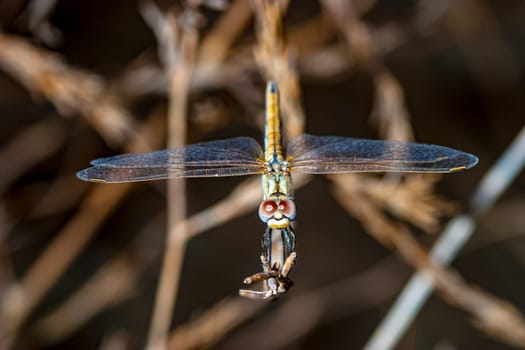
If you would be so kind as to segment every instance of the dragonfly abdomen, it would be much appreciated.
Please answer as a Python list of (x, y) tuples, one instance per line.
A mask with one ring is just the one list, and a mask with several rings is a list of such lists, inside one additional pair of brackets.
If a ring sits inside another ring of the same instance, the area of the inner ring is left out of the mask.
[(279, 110), (279, 93), (275, 82), (271, 81), (267, 84), (266, 97), (266, 116), (265, 139), (265, 160), (270, 163), (276, 161), (281, 162), (283, 161), (282, 140), (282, 129)]

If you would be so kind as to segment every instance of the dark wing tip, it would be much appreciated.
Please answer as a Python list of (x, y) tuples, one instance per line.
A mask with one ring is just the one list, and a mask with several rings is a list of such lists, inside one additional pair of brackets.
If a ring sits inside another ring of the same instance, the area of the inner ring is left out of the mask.
[(92, 172), (96, 169), (95, 167), (91, 167), (77, 172), (76, 175), (77, 178), (83, 181), (97, 183), (105, 183), (108, 182), (104, 179), (98, 178), (94, 176), (93, 176)]
[(460, 160), (461, 165), (456, 166), (450, 168), (450, 172), (465, 170), (469, 169), (475, 166), (479, 161), (478, 157), (475, 156), (471, 154), (463, 152), (462, 151), (460, 156), (458, 160)]
[(480, 159), (476, 156), (471, 154), (468, 154), (469, 158), (470, 158), (470, 162), (466, 165), (466, 168), (469, 169), (473, 167), (478, 164), (479, 160)]

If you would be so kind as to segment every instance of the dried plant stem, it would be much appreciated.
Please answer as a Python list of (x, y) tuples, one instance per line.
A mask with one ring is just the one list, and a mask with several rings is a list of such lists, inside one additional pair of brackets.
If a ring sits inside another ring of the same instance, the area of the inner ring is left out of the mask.
[(282, 15), (288, 4), (288, 1), (281, 1), (273, 0), (271, 1), (259, 0), (254, 1), (255, 9), (258, 24), (257, 37), (257, 43), (254, 49), (255, 58), (264, 75), (267, 79), (276, 81), (280, 87), (281, 100), (280, 100), (283, 111), (283, 120), (288, 139), (303, 133), (304, 128), (305, 117), (301, 105), (300, 86), (297, 72), (293, 65), (291, 56), (284, 39), (282, 28)]
[(195, 70), (194, 83), (198, 85), (202, 82), (209, 82), (221, 75), (220, 70), (224, 68), (223, 63), (231, 47), (250, 21), (252, 14), (251, 8), (249, 0), (236, 0), (231, 3), (226, 11), (219, 19), (212, 29), (203, 40), (199, 51), (197, 68)]
[[(434, 288), (432, 282), (423, 272), (419, 271), (411, 278), (390, 310), (367, 343), (366, 350), (393, 349), (412, 322)], [(473, 214), (478, 215), (489, 209), (522, 169), (525, 164), (525, 128), (523, 128), (513, 143), (495, 165), (485, 175), (472, 197), (470, 209)], [(451, 220), (432, 249), (431, 254), (432, 259), (436, 264), (448, 265), (454, 258), (473, 233), (475, 228), (475, 218), (469, 215), (460, 215)], [(494, 327), (482, 321), (478, 324), (490, 332), (495, 333)], [(524, 346), (525, 340), (518, 337), (517, 341), (509, 340), (519, 346)], [(508, 321), (508, 318), (502, 318), (497, 321)], [(518, 335), (524, 331), (518, 331), (514, 334)], [(503, 333), (502, 337), (508, 337), (507, 333)], [(514, 328), (511, 324), (508, 328)]]
[(106, 335), (103, 340), (99, 348), (101, 350), (127, 350), (132, 348), (130, 339), (131, 335), (126, 331), (122, 329), (118, 329), (114, 331), (112, 329), (110, 334)]
[[(402, 285), (402, 280), (407, 271), (395, 257), (391, 256), (380, 261), (359, 273), (295, 296), (281, 300), (280, 307), (262, 315), (249, 325), (244, 328), (243, 332), (231, 340), (226, 342), (222, 348), (227, 349), (241, 348), (243, 344), (250, 343), (250, 350), (279, 349), (287, 349), (314, 330), (323, 325), (379, 305), (389, 300)], [(371, 290), (370, 286), (380, 284), (384, 287)], [(271, 334), (271, 337), (261, 337), (260, 334)], [(259, 339), (255, 343), (252, 339)]]
[(151, 243), (152, 235), (159, 231), (164, 218), (160, 215), (156, 215), (140, 232), (130, 248), (125, 252), (119, 255), (106, 264), (93, 276), (75, 291), (73, 295), (50, 313), (35, 323), (31, 331), (32, 335), (38, 337), (39, 341), (48, 344), (56, 343), (75, 332), (90, 319), (102, 311), (123, 302), (133, 295), (140, 288), (137, 284), (140, 275), (150, 264), (156, 255)]
[[(5, 294), (2, 301), (0, 313), (0, 318), (3, 329), (6, 344), (9, 344), (15, 340), (20, 327), (33, 309), (42, 299), (65, 271), (69, 265), (94, 235), (97, 229), (111, 213), (133, 184), (123, 184), (114, 186), (96, 186), (82, 203), (79, 211), (56, 236), (55, 240), (51, 242), (25, 275), (21, 282), (11, 287)], [(143, 146), (143, 136), (149, 133), (147, 127), (139, 138), (131, 141), (127, 148), (128, 152), (147, 151)], [(148, 128), (154, 127), (151, 122), (159, 124), (157, 119), (151, 119)]]
[[(130, 281), (131, 278), (136, 279), (139, 272), (137, 268), (143, 269), (147, 267), (137, 263), (129, 264), (129, 255), (136, 255), (132, 252), (120, 256), (101, 268), (105, 271), (94, 276), (68, 300), (40, 321), (33, 327), (34, 333), (38, 335), (40, 340), (49, 343), (55, 343), (68, 336), (91, 318), (111, 305), (115, 305), (125, 300), (133, 291), (136, 287), (136, 281)], [(260, 192), (260, 180), (253, 178), (242, 183), (232, 191), (231, 195), (212, 206), (176, 224), (176, 231), (185, 231), (188, 237), (192, 237), (235, 218), (246, 214), (254, 209), (259, 204)], [(109, 289), (118, 292), (110, 295), (100, 295), (100, 298), (94, 298), (90, 290), (105, 291)], [(141, 251), (143, 255), (144, 244), (141, 239), (132, 249)], [(89, 308), (80, 308), (75, 305), (89, 305)], [(154, 230), (146, 228), (145, 232), (149, 232)], [(68, 320), (66, 328), (63, 320)], [(303, 185), (305, 181), (299, 182), (299, 186)]]
[(105, 83), (102, 78), (68, 66), (59, 57), (39, 48), (32, 46), (27, 42), (18, 38), (4, 34), (0, 30), (0, 68), (2, 68), (30, 91), (39, 93), (49, 99), (61, 114), (66, 115), (73, 113), (79, 113), (87, 119), (109, 144), (116, 145), (122, 144), (126, 138), (132, 135), (136, 138), (134, 120), (128, 112), (106, 88)]
[(372, 75), (376, 91), (374, 110), (373, 115), (377, 118), (381, 136), (388, 139), (406, 141), (413, 140), (413, 133), (409, 121), (409, 115), (404, 102), (404, 95), (402, 87), (396, 78), (383, 63), (377, 47), (374, 41), (373, 33), (365, 23), (359, 19), (359, 14), (352, 2), (341, 0), (322, 0), (323, 5), (327, 9), (345, 38), (351, 54), (360, 65), (367, 68)]
[(83, 203), (79, 212), (63, 229), (54, 241), (49, 244), (44, 252), (33, 265), (20, 283), (11, 287), (6, 293), (2, 302), (2, 322), (7, 340), (15, 340), (19, 328), (32, 310), (41, 300), (78, 254), (85, 246), (93, 236), (97, 229), (104, 221), (124, 196), (132, 184), (119, 185), (110, 189), (99, 187), (94, 189)]
[(239, 325), (245, 322), (256, 314), (256, 312), (267, 304), (258, 302), (239, 297), (233, 297), (224, 299), (209, 309), (200, 317), (185, 325), (179, 327), (171, 333), (169, 343), (169, 349), (178, 350), (203, 349), (211, 346), (221, 339), (227, 333)]
[[(173, 13), (165, 16), (152, 4), (146, 4), (144, 11), (145, 16), (156, 32), (159, 42), (159, 48), (169, 82), (169, 117), (168, 143), (169, 147), (179, 147), (184, 145), (186, 130), (186, 116), (190, 82), (196, 59), (199, 36), (195, 21), (198, 15), (195, 8), (190, 4), (177, 20)], [(147, 348), (153, 350), (162, 350), (166, 349), (172, 314), (176, 301), (182, 266), (187, 239), (186, 227), (177, 225), (184, 220), (186, 209), (185, 181), (181, 179), (169, 179), (168, 184), (168, 228), (166, 246), (148, 339)]]
[[(221, 85), (229, 86), (232, 90), (239, 89), (239, 81), (244, 80), (245, 76), (257, 68), (253, 56), (253, 43), (247, 43), (234, 48), (234, 45), (252, 14), (252, 7), (249, 0), (238, 0), (229, 7), (227, 11), (204, 38), (200, 49), (191, 84), (192, 89)], [(305, 59), (303, 68), (317, 77), (326, 77), (322, 69), (331, 69), (336, 67), (316, 66), (315, 57), (324, 55), (317, 53), (326, 49), (322, 48), (334, 37), (336, 31), (326, 16), (322, 15), (291, 28), (289, 34), (289, 41), (294, 54), (292, 58)], [(116, 88), (120, 94), (129, 99), (136, 98), (149, 93), (167, 93), (167, 80), (165, 74), (154, 65), (147, 63), (131, 69), (116, 81)], [(331, 56), (335, 56), (341, 71), (349, 66), (349, 59), (339, 45), (336, 49), (332, 48)]]
[[(69, 299), (42, 319), (32, 328), (34, 333), (38, 335), (40, 340), (47, 343), (55, 343), (68, 336), (97, 314), (106, 308), (124, 301), (133, 291), (136, 287), (136, 281), (130, 281), (129, 278), (138, 278), (138, 271), (137, 266), (144, 270), (147, 266), (141, 266), (135, 262), (131, 265), (127, 263), (129, 255), (135, 255), (135, 252), (128, 252), (120, 256), (100, 269), (106, 271), (95, 275)], [(261, 193), (260, 178), (252, 177), (237, 186), (230, 195), (208, 208), (178, 223), (175, 230), (185, 230), (188, 239), (241, 216), (251, 213), (260, 202)], [(188, 333), (197, 334), (203, 331), (197, 329), (203, 323), (197, 322), (190, 325), (182, 325), (186, 330), (180, 334), (176, 329), (170, 336), (170, 342), (180, 343), (179, 337), (188, 337), (188, 335), (174, 335)], [(256, 312), (257, 309), (245, 308), (246, 309), (235, 308), (236, 313), (230, 317), (238, 319), (237, 324), (248, 318), (252, 312)], [(303, 187), (311, 178), (307, 176), (296, 176), (293, 181), (296, 189)], [(109, 296), (102, 295), (98, 298), (94, 298), (90, 290), (105, 290), (110, 287), (116, 293)], [(142, 257), (144, 244), (141, 239), (134, 246), (133, 251), (139, 250)], [(218, 339), (221, 331), (225, 333), (233, 327), (218, 328), (214, 337)], [(89, 308), (80, 308), (74, 305), (89, 305)], [(67, 320), (67, 328), (63, 324), (63, 319)], [(155, 231), (152, 229), (146, 228), (144, 232)], [(206, 319), (207, 312), (201, 316)], [(108, 282), (112, 286), (105, 286)], [(251, 305), (257, 305), (250, 301)], [(148, 235), (148, 240), (152, 239)]]
[(525, 346), (525, 321), (517, 309), (508, 303), (467, 284), (461, 277), (452, 271), (440, 266), (430, 259), (427, 252), (419, 245), (405, 226), (387, 219), (370, 200), (360, 192), (359, 188), (352, 187), (351, 182), (346, 182), (342, 176), (330, 176), (339, 189), (333, 193), (335, 197), (349, 213), (360, 220), (366, 230), (382, 243), (393, 248), (412, 266), (431, 280), (438, 292), (449, 302), (471, 314), (474, 318), (475, 323), (497, 339), (515, 346)]
[(98, 270), (95, 276), (79, 289), (58, 309), (34, 325), (34, 335), (38, 336), (39, 340), (46, 343), (53, 343), (77, 331), (80, 326), (97, 314), (102, 310), (118, 304), (130, 298), (137, 287), (135, 274), (139, 272), (137, 269), (130, 268), (128, 259), (124, 256), (119, 256), (102, 269)]

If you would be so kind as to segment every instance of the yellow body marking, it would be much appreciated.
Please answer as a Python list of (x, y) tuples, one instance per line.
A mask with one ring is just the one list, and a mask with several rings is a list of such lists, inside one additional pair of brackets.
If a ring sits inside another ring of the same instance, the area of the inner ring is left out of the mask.
[(268, 162), (272, 162), (275, 158), (278, 162), (283, 160), (282, 145), (281, 124), (279, 112), (279, 95), (276, 83), (271, 81), (267, 84), (266, 95), (266, 118), (265, 141), (265, 160)]

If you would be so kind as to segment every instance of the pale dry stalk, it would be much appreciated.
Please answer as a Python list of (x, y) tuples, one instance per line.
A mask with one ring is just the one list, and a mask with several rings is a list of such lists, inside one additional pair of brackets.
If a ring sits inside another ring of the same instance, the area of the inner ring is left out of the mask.
[[(223, 348), (241, 348), (243, 344), (251, 343), (250, 350), (279, 349), (285, 349), (291, 347), (317, 328), (341, 318), (346, 318), (369, 308), (380, 305), (390, 299), (402, 285), (404, 274), (401, 264), (396, 261), (394, 257), (388, 257), (359, 273), (316, 288), (310, 291), (282, 300), (280, 307), (262, 315), (244, 328), (242, 333), (230, 341), (226, 340)], [(382, 284), (383, 288), (370, 289), (370, 286)], [(273, 336), (262, 336), (270, 333)], [(252, 339), (258, 339), (255, 343)]]
[(100, 77), (71, 67), (64, 63), (61, 58), (42, 49), (38, 48), (19, 38), (0, 32), (0, 67), (23, 85), (31, 92), (42, 95), (52, 102), (61, 114), (67, 116), (73, 113), (80, 113), (104, 138), (110, 145), (120, 145), (130, 136), (137, 138), (133, 119), (126, 109), (118, 103), (117, 98), (107, 91), (104, 80)]
[[(130, 281), (129, 278), (137, 278), (138, 268), (144, 269), (148, 266), (126, 263), (128, 255), (134, 255), (134, 252), (128, 252), (100, 268), (105, 272), (100, 272), (94, 276), (72, 296), (56, 309), (52, 311), (37, 323), (33, 328), (34, 332), (39, 335), (41, 341), (55, 343), (69, 336), (77, 329), (106, 308), (117, 304), (123, 301), (131, 294), (136, 287), (136, 281)], [(188, 239), (242, 216), (253, 212), (260, 202), (261, 192), (260, 178), (253, 177), (241, 183), (232, 191), (230, 195), (210, 207), (195, 214), (181, 222), (177, 223), (175, 230), (186, 231)], [(243, 310), (236, 308), (239, 312), (235, 314), (239, 321), (230, 321), (234, 324), (241, 324), (242, 320), (250, 317), (258, 310), (247, 308)], [(95, 290), (104, 291), (107, 287), (107, 283), (111, 284), (111, 289), (119, 292), (108, 297), (102, 295), (98, 298), (93, 298), (90, 293), (85, 291)], [(193, 322), (182, 326), (186, 330), (179, 334), (187, 334), (191, 332), (198, 334), (202, 332), (198, 327), (204, 323)], [(293, 179), (296, 189), (301, 188), (309, 181), (309, 177), (301, 176)], [(211, 337), (218, 339), (233, 327), (225, 324)], [(170, 335), (170, 339), (175, 339), (174, 342), (179, 343), (177, 327)], [(143, 250), (145, 245), (141, 242), (138, 249)], [(74, 305), (85, 305), (86, 307), (79, 308)], [(208, 317), (206, 311), (201, 317)], [(67, 320), (67, 327), (64, 327), (64, 320)], [(146, 233), (154, 229), (146, 229)], [(121, 275), (129, 277), (124, 279)], [(225, 307), (226, 303), (221, 308)]]
[(32, 334), (38, 337), (39, 341), (43, 343), (51, 344), (63, 339), (77, 331), (80, 326), (84, 324), (95, 315), (102, 311), (124, 302), (135, 294), (137, 287), (136, 282), (138, 273), (141, 266), (134, 263), (132, 268), (129, 257), (121, 255), (117, 257), (98, 271), (87, 283), (83, 285), (57, 309), (37, 322), (32, 328)]
[(348, 176), (346, 180), (356, 183), (352, 186), (358, 186), (374, 203), (377, 207), (387, 211), (400, 219), (405, 220), (424, 231), (428, 233), (436, 232), (439, 227), (439, 220), (441, 216), (453, 214), (457, 206), (433, 193), (434, 186), (441, 176), (434, 174), (413, 174), (400, 181), (385, 181), (384, 178), (380, 178), (369, 176)]
[[(433, 246), (430, 252), (432, 261), (440, 265), (449, 265), (475, 231), (476, 225), (486, 227), (481, 222), (476, 223), (495, 203), (522, 170), (525, 165), (525, 127), (520, 132), (511, 144), (483, 177), (476, 188), (469, 202), (468, 213), (458, 215), (448, 223)], [(366, 350), (381, 349), (393, 349), (403, 334), (413, 321), (415, 317), (426, 301), (433, 289), (432, 281), (422, 272), (416, 272), (410, 279), (385, 317), (369, 339), (365, 347)], [(512, 213), (514, 205), (509, 205), (504, 215), (509, 218), (505, 223), (516, 221), (509, 217), (521, 217), (522, 211)], [(507, 238), (501, 236), (502, 225), (500, 220), (497, 225), (498, 239)], [(518, 224), (518, 231), (521, 232), (522, 225)]]
[[(227, 85), (233, 91), (245, 92), (239, 85), (249, 73), (257, 69), (256, 63), (253, 57), (253, 42), (248, 42), (235, 47), (235, 43), (245, 26), (252, 14), (252, 7), (249, 0), (237, 0), (228, 9), (204, 38), (200, 47), (198, 58), (191, 84), (191, 89), (198, 89), (204, 87)], [(334, 37), (335, 31), (326, 15), (321, 15), (291, 28), (289, 32), (289, 42), (298, 60), (297, 64), (304, 73), (318, 77), (326, 78), (328, 74), (316, 65), (319, 61), (323, 61), (326, 55), (325, 51), (337, 61), (336, 68), (324, 63), (320, 66), (327, 70), (332, 68), (340, 71), (348, 68), (349, 64), (348, 56), (344, 54), (340, 46), (325, 49), (324, 46)], [(149, 93), (165, 94), (167, 90), (167, 80), (165, 74), (158, 68), (151, 63), (143, 63), (137, 62), (124, 73), (122, 77), (115, 81), (115, 87), (119, 94), (128, 99), (136, 98)]]
[(141, 231), (128, 250), (114, 258), (98, 270), (99, 271), (77, 289), (71, 296), (56, 308), (35, 323), (31, 328), (31, 335), (38, 337), (39, 343), (54, 344), (68, 337), (96, 315), (105, 310), (126, 301), (137, 293), (140, 288), (137, 284), (140, 275), (151, 263), (157, 254), (151, 243), (152, 238), (163, 223), (162, 215), (156, 215)]
[(352, 3), (344, 0), (322, 0), (322, 3), (334, 20), (339, 29), (344, 36), (351, 55), (355, 58), (358, 64), (368, 70), (372, 76), (374, 82), (376, 94), (373, 114), (377, 119), (381, 136), (391, 140), (409, 141), (414, 139), (409, 120), (409, 115), (404, 102), (404, 96), (402, 87), (396, 78), (382, 62), (379, 49), (376, 47), (372, 31), (359, 17), (359, 13)]
[(126, 330), (120, 329), (119, 330), (113, 331), (109, 334), (105, 336), (99, 348), (101, 350), (127, 350), (132, 348), (130, 338), (130, 334)]
[[(116, 258), (101, 268), (100, 272), (94, 276), (72, 296), (56, 309), (39, 321), (33, 328), (35, 334), (39, 336), (40, 341), (48, 343), (55, 343), (68, 336), (96, 315), (107, 308), (125, 301), (136, 289), (136, 280), (141, 269), (145, 269), (148, 263), (140, 264), (134, 263), (130, 265), (129, 256), (135, 254), (128, 252)], [(255, 208), (258, 203), (257, 199), (260, 195), (260, 183), (250, 180), (244, 183), (227, 198), (202, 212), (198, 213), (184, 221), (177, 223), (176, 230), (180, 232), (185, 232), (185, 227), (188, 227), (188, 236), (196, 235), (211, 227), (219, 225), (245, 213), (250, 209)], [(141, 243), (137, 249), (143, 250), (145, 244)], [(105, 291), (102, 294), (92, 291)], [(153, 231), (148, 229), (147, 232)]]
[(294, 65), (294, 59), (289, 50), (284, 38), (282, 26), (282, 15), (288, 4), (287, 1), (281, 1), (273, 0), (269, 1), (263, 0), (254, 0), (254, 7), (258, 24), (257, 31), (257, 41), (254, 50), (254, 55), (257, 63), (266, 79), (276, 81), (280, 89), (280, 100), (283, 113), (283, 122), (286, 126), (285, 131), (289, 139), (302, 133), (304, 129), (305, 116), (300, 103), (301, 101), (300, 88), (298, 74)]
[(232, 2), (224, 13), (218, 20), (209, 33), (203, 38), (198, 55), (198, 61), (196, 66), (193, 80), (193, 84), (198, 85), (205, 84), (223, 76), (221, 72), (225, 67), (225, 60), (231, 48), (250, 21), (252, 16), (252, 12), (249, 0), (237, 0)]
[[(252, 317), (259, 309), (252, 300), (247, 304), (235, 298), (218, 304), (211, 309), (206, 311), (197, 321), (179, 327), (171, 333), (170, 348), (181, 349), (201, 348), (214, 343), (232, 329)], [(254, 178), (245, 181), (232, 191), (230, 196), (211, 207), (193, 216), (186, 221), (178, 224), (176, 230), (187, 229), (187, 237), (191, 237), (252, 211), (260, 202), (261, 192), (260, 179)], [(310, 181), (311, 177), (299, 175), (294, 177), (294, 186), (297, 190)], [(217, 313), (221, 315), (223, 322), (219, 322), (215, 317)], [(215, 326), (210, 326), (210, 322), (215, 322)], [(245, 305), (254, 305), (251, 308)], [(208, 335), (202, 338), (203, 333)], [(176, 348), (173, 344), (177, 344)]]
[[(16, 339), (20, 327), (25, 321), (33, 309), (42, 299), (61, 276), (67, 268), (94, 235), (96, 231), (124, 197), (133, 184), (124, 184), (116, 186), (95, 187), (81, 205), (77, 213), (57, 235), (31, 267), (20, 282), (10, 287), (3, 297), (0, 312), (0, 318), (3, 329), (3, 335), (7, 345)], [(156, 129), (160, 127), (158, 119), (153, 118), (143, 130), (138, 138), (131, 140), (126, 148), (128, 152), (149, 151), (144, 148), (144, 141), (150, 134), (152, 129)], [(158, 134), (149, 141), (153, 144), (159, 140)]]
[[(199, 36), (197, 25), (199, 18), (195, 2), (190, 2), (184, 10), (177, 16), (174, 11), (165, 15), (152, 3), (147, 2), (142, 8), (144, 17), (152, 28), (157, 37), (159, 48), (159, 54), (167, 75), (169, 87), (168, 144), (170, 148), (183, 146), (186, 134), (186, 117), (190, 83), (197, 55)], [(177, 228), (179, 223), (183, 221), (186, 214), (186, 208), (185, 181), (181, 179), (168, 179), (168, 229), (164, 256), (148, 339), (147, 348), (153, 350), (161, 350), (166, 349), (172, 314), (176, 301), (180, 277), (187, 239), (186, 230), (184, 226)]]
[(208, 348), (219, 341), (227, 333), (236, 327), (253, 317), (259, 310), (265, 306), (265, 303), (255, 301), (239, 297), (230, 297), (222, 300), (207, 310), (204, 314), (185, 325), (179, 326), (171, 333), (168, 348), (175, 350), (180, 350), (201, 349)]
[[(231, 195), (224, 200), (186, 220), (180, 222), (175, 226), (174, 231), (178, 235), (185, 234), (188, 238), (213, 227), (245, 214), (257, 206), (260, 196), (260, 186), (259, 179), (251, 179), (243, 183), (233, 191)], [(218, 339), (236, 324), (240, 323), (257, 310), (255, 309), (248, 313), (246, 309), (241, 313), (238, 308), (233, 308), (234, 310), (229, 312), (232, 318), (236, 315), (238, 321), (232, 321), (232, 325), (228, 326), (229, 322), (215, 332), (214, 337)], [(59, 315), (67, 310), (70, 303), (74, 304), (87, 302), (87, 298), (81, 297), (86, 294), (82, 292), (81, 296), (74, 296), (72, 300), (66, 303), (63, 310), (58, 309), (56, 312), (48, 316), (46, 324), (47, 327), (52, 327), (53, 320), (62, 319)], [(107, 280), (120, 281), (121, 279), (111, 278), (114, 274), (114, 269), (110, 269), (103, 276), (109, 276), (105, 279), (97, 279), (99, 282), (93, 282), (93, 288), (103, 288), (103, 282)], [(103, 299), (103, 303), (96, 302), (91, 306), (96, 310), (102, 310), (104, 306), (119, 302), (116, 300), (110, 299)], [(294, 178), (295, 187), (299, 188), (305, 184), (309, 179), (307, 176), (298, 176)], [(128, 284), (121, 286), (117, 282), (114, 287), (121, 291), (120, 295), (126, 296), (130, 291), (127, 290)], [(83, 314), (81, 313), (76, 317), (80, 317), (79, 324), (85, 321), (96, 312)], [(199, 323), (189, 328), (198, 333), (203, 331), (197, 328), (203, 324)], [(81, 325), (72, 323), (72, 329), (77, 328)], [(60, 333), (60, 336), (66, 336), (68, 332)]]
[[(280, 3), (273, 1), (268, 2), (260, 1), (255, 1), (255, 12), (259, 21), (258, 32), (258, 41), (255, 50), (256, 60), (268, 79), (274, 79), (280, 86), (284, 122), (288, 137), (293, 137), (303, 132), (304, 124), (304, 114), (300, 102), (300, 90), (297, 73), (292, 67), (281, 29), (282, 23), (282, 9), (287, 5), (284, 1)], [(248, 319), (257, 311), (260, 307), (245, 307), (245, 301), (233, 299), (221, 303), (205, 313), (198, 321), (191, 324), (177, 329), (172, 335), (172, 340), (170, 344), (173, 348), (182, 349), (198, 347), (207, 347), (214, 343), (232, 328)], [(238, 209), (255, 207), (260, 200), (260, 187), (255, 194), (255, 186), (259, 185), (259, 179), (254, 179), (255, 183), (246, 183), (246, 187), (238, 187), (232, 195), (236, 193), (241, 202), (233, 206)], [(225, 202), (220, 206), (212, 208), (223, 217), (234, 214), (231, 210), (231, 203)], [(294, 177), (294, 187), (299, 188), (309, 180), (308, 176), (299, 175)], [(200, 225), (205, 224), (210, 220), (204, 220), (210, 214), (206, 211), (196, 216), (195, 223)], [(188, 223), (188, 228), (192, 227), (192, 223)], [(202, 226), (199, 231), (208, 228)], [(249, 202), (251, 206), (246, 205), (245, 201)]]
[[(233, 80), (244, 70), (245, 65), (232, 64), (232, 59), (225, 61), (229, 54), (235, 55), (244, 54), (243, 49), (230, 52), (232, 47), (247, 25), (252, 15), (250, 0), (237, 0), (232, 2), (203, 39), (198, 52), (197, 61), (195, 65), (190, 88), (195, 89), (226, 84)], [(125, 74), (114, 83), (119, 94), (129, 99), (136, 98), (149, 93), (155, 93), (168, 94), (168, 78), (164, 69), (162, 70), (150, 63), (139, 63), (134, 67), (130, 67)], [(151, 17), (150, 24), (152, 28), (158, 26), (156, 18), (160, 17), (159, 12), (143, 5), (143, 11), (147, 12), (146, 17)], [(155, 29), (158, 38), (163, 35), (160, 27)], [(251, 65), (253, 68), (253, 60)]]
[(452, 304), (468, 312), (474, 319), (474, 323), (485, 331), (501, 341), (514, 346), (525, 347), (525, 321), (519, 311), (509, 303), (469, 285), (456, 273), (449, 269), (439, 266), (430, 259), (426, 250), (420, 246), (403, 224), (387, 219), (368, 197), (341, 176), (330, 176), (338, 190), (333, 192), (335, 197), (350, 214), (360, 220), (366, 231), (384, 245), (395, 248), (405, 261), (419, 271), (423, 271), (432, 281), (438, 293)]

